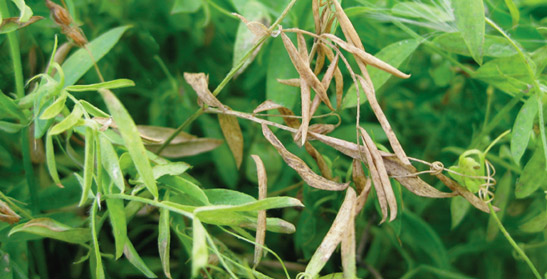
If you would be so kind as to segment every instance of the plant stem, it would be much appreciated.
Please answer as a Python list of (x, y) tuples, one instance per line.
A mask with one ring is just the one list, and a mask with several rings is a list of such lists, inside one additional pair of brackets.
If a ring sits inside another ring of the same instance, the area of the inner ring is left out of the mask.
[[(270, 36), (269, 35), (265, 35), (256, 42), (251, 49), (249, 49), (241, 59), (236, 66), (234, 66), (212, 93), (216, 97), (221, 91), (230, 81), (233, 77), (238, 71), (252, 55), (254, 51), (260, 47)], [(155, 153), (159, 155), (170, 143), (174, 138), (200, 116), (204, 113), (204, 108), (202, 107), (197, 110), (176, 129), (166, 140)], [(271, 33), (281, 22), (286, 16), (290, 10), (296, 2), (296, 0), (292, 0), (287, 6), (280, 16), (277, 19), (268, 29), (268, 33)]]
[(516, 251), (521, 257), (528, 265), (534, 275), (537, 279), (542, 279), (541, 275), (539, 273), (531, 261), (524, 252), (513, 239), (511, 236), (504, 227), (494, 210), (490, 202), (488, 205), (490, 210), (490, 214), (496, 222), (498, 226), (498, 227), (508, 241), (513, 247)]

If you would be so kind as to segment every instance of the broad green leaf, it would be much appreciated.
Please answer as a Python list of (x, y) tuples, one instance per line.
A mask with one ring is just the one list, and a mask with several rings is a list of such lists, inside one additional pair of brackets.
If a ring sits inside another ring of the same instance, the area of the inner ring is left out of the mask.
[(171, 14), (182, 13), (192, 13), (197, 12), (202, 5), (202, 1), (200, 0), (175, 0), (175, 2), (171, 10)]
[[(507, 171), (496, 186), (495, 198), (492, 204), (500, 209), (496, 214), (501, 222), (504, 217), (508, 203), (510, 198), (512, 187), (512, 175), (510, 171)], [(495, 239), (499, 231), (497, 223), (490, 214), (486, 234), (487, 234), (486, 238), (489, 242)]]
[(193, 241), (192, 250), (192, 278), (198, 275), (199, 270), (207, 266), (208, 260), (208, 253), (206, 237), (207, 232), (204, 227), (201, 223), (198, 218), (194, 217), (193, 220), (193, 227), (192, 225), (193, 230), (192, 237)]
[(206, 205), (209, 204), (207, 197), (201, 188), (190, 181), (186, 179), (179, 176), (173, 176), (168, 175), (161, 177), (158, 181), (164, 184), (171, 189), (181, 193), (187, 194), (189, 196), (198, 204)]
[(85, 143), (84, 164), (84, 168), (82, 189), (82, 195), (78, 206), (83, 206), (87, 199), (91, 190), (93, 179), (93, 173), (95, 160), (95, 143), (94, 145), (95, 139), (95, 134), (92, 128), (86, 127), (85, 136)]
[(508, 8), (512, 18), (512, 24), (514, 28), (517, 24), (518, 25), (520, 18), (520, 13), (517, 6), (516, 5), (513, 0), (505, 0), (505, 3), (507, 7)]
[[(168, 209), (164, 208), (159, 208), (160, 214), (158, 225), (158, 247), (160, 258), (162, 265), (164, 273), (167, 278), (171, 278), (170, 267), (170, 213)], [(164, 200), (167, 201), (169, 200), (169, 192), (166, 192), (164, 196)]]
[[(478, 69), (472, 76), (477, 79), (484, 81), (509, 94), (514, 95), (528, 89), (528, 84), (532, 83), (528, 72), (520, 57), (517, 55), (514, 56), (497, 58), (487, 62)], [(528, 65), (535, 71), (536, 67), (534, 62), (528, 58)]]
[(299, 89), (279, 83), (277, 79), (286, 79), (297, 78), (298, 74), (295, 69), (288, 55), (285, 50), (282, 40), (278, 38), (273, 41), (269, 50), (266, 79), (266, 99), (290, 109), (293, 108), (299, 95)]
[[(408, 39), (391, 44), (382, 49), (375, 56), (378, 58), (395, 67), (399, 67), (417, 48), (421, 43), (415, 39)], [(387, 81), (392, 75), (379, 69), (372, 67), (367, 67), (370, 76), (373, 82), (375, 90), (378, 91)], [(353, 83), (348, 90), (342, 102), (342, 107), (343, 109), (357, 106), (357, 99), (355, 87)], [(359, 88), (360, 96), (360, 104), (363, 104), (367, 99), (362, 88)]]
[[(237, 31), (234, 46), (234, 50), (232, 67), (235, 67), (256, 42), (259, 38), (254, 34), (251, 31), (244, 22), (240, 22)], [(241, 15), (246, 18), (249, 22), (256, 21), (268, 26), (271, 20), (267, 8), (260, 2), (252, 0), (247, 2), (244, 7)], [(251, 57), (247, 59), (243, 66), (238, 70), (238, 74), (242, 73), (250, 64), (261, 49), (259, 46), (253, 53)]]
[(26, 22), (32, 17), (33, 13), (31, 9), (26, 5), (24, 0), (12, 0), (12, 2), (16, 5), (20, 12), (19, 19), (20, 22)]
[(99, 83), (83, 85), (71, 85), (64, 88), (68, 91), (77, 92), (92, 91), (96, 91), (100, 89), (112, 89), (128, 87), (135, 86), (135, 84), (132, 80), (126, 79), (115, 79), (117, 80), (108, 81)]
[(542, 212), (532, 218), (519, 226), (519, 230), (524, 231), (522, 232), (533, 233), (544, 232), (547, 225), (547, 211), (542, 211)]
[(538, 108), (537, 99), (535, 96), (531, 96), (524, 104), (520, 110), (516, 118), (512, 131), (511, 144), (510, 143), (511, 153), (512, 157), (515, 162), (520, 165), (520, 161), (528, 145), (530, 137), (533, 131), (533, 127), (534, 121), (538, 112)]
[(485, 32), (485, 10), (483, 0), (459, 0), (457, 1), (451, 1), (455, 16), (457, 26), (473, 58), (478, 64), (482, 64), (483, 58), (483, 48)]
[(124, 254), (130, 263), (140, 271), (142, 272), (142, 274), (148, 278), (157, 278), (157, 277), (148, 267), (139, 255), (138, 253), (129, 239), (126, 239), (125, 243)]
[(111, 116), (96, 107), (88, 102), (84, 100), (79, 100), (79, 102), (82, 106), (85, 111), (93, 116), (98, 117), (108, 118)]
[(152, 170), (153, 170), (154, 178), (157, 179), (166, 175), (175, 176), (176, 176), (180, 175), (186, 172), (191, 166), (188, 164), (184, 162), (170, 162), (166, 164), (158, 165), (154, 166)]
[(137, 128), (130, 115), (115, 95), (107, 89), (101, 89), (99, 90), (114, 120), (117, 125), (125, 144), (139, 174), (148, 190), (156, 199), (158, 196), (158, 190), (146, 152)]
[[(509, 43), (506, 39), (500, 36), (490, 35), (486, 35), (483, 48), (483, 55), (491, 57), (506, 57), (516, 55), (517, 51)], [(462, 55), (468, 56), (472, 56), (471, 53), (467, 47), (460, 32), (454, 32), (452, 33), (445, 33), (438, 36), (433, 40), (442, 50)]]
[(460, 196), (456, 196), (451, 199), (450, 210), (451, 208), (451, 229), (453, 229), (457, 227), (463, 220), (469, 209), (471, 205), (467, 200)]
[(54, 102), (41, 113), (40, 118), (41, 119), (45, 120), (56, 117), (65, 107), (66, 97), (67, 99), (67, 93), (63, 94), (63, 92)]
[(89, 229), (79, 228), (73, 228), (49, 218), (36, 218), (22, 224), (20, 224), (12, 228), (9, 233), (10, 236), (16, 233), (23, 232), (29, 233), (70, 243), (77, 244), (86, 244), (90, 239), (90, 233)]
[(440, 6), (435, 6), (419, 2), (403, 2), (395, 5), (391, 10), (394, 15), (407, 17), (414, 18), (419, 18), (424, 19), (428, 21), (435, 22), (446, 22), (454, 20), (454, 16), (446, 11), (440, 8)]
[(124, 209), (124, 201), (120, 199), (108, 199), (107, 197), (106, 202), (109, 214), (109, 218), (111, 223), (112, 228), (115, 242), (115, 253), (116, 259), (120, 258), (123, 253), (124, 248), (127, 237), (127, 230), (126, 217)]
[(46, 161), (49, 173), (52, 179), (57, 186), (62, 187), (64, 187), (63, 186), (58, 175), (55, 159), (56, 159), (52, 140), (52, 137), (49, 133), (46, 137)]
[(77, 105), (76, 105), (71, 113), (64, 119), (51, 128), (49, 132), (50, 135), (57, 135), (66, 131), (70, 129), (74, 126), (77, 125), (80, 120), (82, 120), (83, 111), (81, 107)]
[[(99, 245), (98, 238), (97, 220), (98, 202), (100, 202), (98, 195), (96, 199), (92, 204), (91, 213), (89, 217), (90, 218), (91, 236), (93, 248), (94, 260), (94, 273), (97, 279), (104, 279), (105, 277), (104, 266), (103, 268), (102, 258)], [(90, 266), (93, 268), (93, 265)], [(94, 141), (89, 141), (92, 142)]]
[(24, 114), (21, 109), (17, 106), (13, 99), (12, 99), (7, 96), (0, 90), (0, 118), (5, 118), (12, 117), (16, 118), (22, 122), (26, 121), (26, 118)]
[(541, 143), (537, 145), (537, 146), (530, 160), (526, 164), (519, 179), (516, 184), (515, 193), (516, 198), (520, 199), (527, 197), (537, 190), (539, 187), (547, 188), (547, 172), (545, 169), (545, 158), (543, 150)]
[(119, 192), (123, 193), (125, 189), (124, 178), (119, 162), (118, 156), (113, 146), (103, 133), (98, 133), (100, 144), (102, 165), (105, 169), (114, 183), (114, 184), (119, 190)]
[[(69, 57), (65, 61), (62, 66), (63, 72), (66, 73), (64, 86), (72, 85), (77, 81), (93, 66), (94, 62), (98, 62), (103, 57), (107, 54), (118, 41), (124, 33), (130, 26), (123, 26), (121, 27), (113, 28), (90, 42), (86, 47), (92, 54), (93, 60), (86, 49), (79, 49)], [(58, 75), (57, 73), (56, 78), (57, 80)]]

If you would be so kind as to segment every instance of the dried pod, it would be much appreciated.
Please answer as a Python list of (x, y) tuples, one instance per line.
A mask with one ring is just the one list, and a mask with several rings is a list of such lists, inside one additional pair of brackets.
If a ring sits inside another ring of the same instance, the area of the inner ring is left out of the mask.
[(69, 13), (61, 6), (49, 0), (45, 0), (46, 7), (50, 10), (50, 14), (52, 18), (56, 23), (57, 24), (62, 27), (68, 26), (72, 23), (72, 19)]

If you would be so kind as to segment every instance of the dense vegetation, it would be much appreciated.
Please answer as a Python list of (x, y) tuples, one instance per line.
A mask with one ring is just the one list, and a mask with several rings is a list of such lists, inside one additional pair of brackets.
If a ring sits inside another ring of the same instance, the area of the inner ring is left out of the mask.
[(547, 143), (544, 118), (547, 87), (547, 2), (539, 0), (277, 0), (195, 0), (146, 1), (110, 0), (82, 1), (0, 0), (0, 244), (0, 278), (345, 278), (547, 278)]

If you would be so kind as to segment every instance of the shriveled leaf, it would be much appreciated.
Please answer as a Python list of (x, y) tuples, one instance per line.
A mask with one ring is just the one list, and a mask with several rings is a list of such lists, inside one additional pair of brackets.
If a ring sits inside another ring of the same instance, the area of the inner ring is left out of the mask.
[(538, 112), (538, 108), (537, 99), (535, 96), (531, 96), (524, 104), (520, 110), (515, 120), (512, 131), (511, 142), (510, 146), (511, 148), (511, 154), (514, 161), (518, 164), (520, 164), (520, 160), (522, 157), (528, 145), (530, 137), (533, 131), (533, 127), (534, 121)]
[(327, 179), (316, 174), (307, 166), (303, 160), (288, 151), (283, 145), (275, 136), (271, 130), (264, 124), (262, 124), (262, 130), (265, 137), (277, 150), (279, 154), (283, 157), (284, 161), (299, 174), (306, 183), (312, 187), (325, 190), (338, 191), (344, 190), (350, 183), (338, 183)]
[(5, 222), (11, 225), (15, 224), (15, 223), (19, 222), (20, 218), (20, 216), (11, 209), (8, 204), (2, 201), (0, 201), (0, 221)]
[(71, 113), (64, 119), (51, 128), (49, 132), (50, 135), (57, 135), (66, 131), (76, 125), (81, 119), (83, 115), (83, 111), (81, 107), (77, 105), (76, 105)]
[(471, 192), (443, 174), (434, 174), (440, 180), (449, 188), (453, 191), (458, 193), (474, 206), (476, 208), (488, 214), (490, 211), (487, 204)]
[(12, 235), (16, 233), (23, 232), (29, 233), (70, 243), (77, 244), (86, 244), (90, 239), (90, 233), (89, 229), (79, 228), (74, 228), (49, 218), (35, 218), (23, 224), (20, 224), (14, 227), (10, 230), (9, 235)]
[(156, 199), (158, 196), (158, 191), (156, 183), (154, 179), (152, 170), (143, 144), (136, 126), (128, 112), (121, 103), (111, 91), (107, 89), (101, 89), (99, 90), (115, 122), (119, 125), (118, 128), (125, 144), (139, 174), (142, 178), (146, 187)]
[(0, 18), (0, 34), (4, 34), (9, 33), (13, 31), (18, 30), (36, 22), (45, 18), (38, 16), (31, 16), (28, 21), (24, 22), (20, 21), (20, 18), (15, 17), (7, 18)]
[(239, 123), (236, 117), (231, 115), (219, 114), (218, 117), (220, 126), (229, 147), (236, 162), (236, 166), (239, 168), (243, 159), (243, 135), (240, 128)]
[(209, 106), (220, 108), (224, 108), (224, 105), (209, 91), (208, 86), (208, 77), (203, 73), (184, 73), (184, 77), (187, 83), (191, 85), (191, 86), (197, 94), (200, 100), (204, 103)]
[(341, 244), (341, 250), (342, 266), (343, 270), (344, 278), (357, 278), (356, 259), (356, 251), (355, 228), (355, 214), (357, 213), (356, 208), (357, 201), (354, 201), (353, 211), (352, 216), (348, 221), (345, 232), (342, 237)]
[(483, 1), (469, 0), (460, 0), (451, 2), (453, 8), (457, 26), (473, 58), (478, 64), (482, 64), (483, 56), (483, 48), (485, 32), (485, 10)]
[(135, 84), (132, 80), (126, 79), (118, 79), (99, 83), (82, 85), (71, 85), (64, 88), (68, 91), (77, 92), (92, 91), (96, 91), (100, 89), (112, 89), (128, 87), (135, 86)]
[(277, 80), (279, 83), (293, 87), (300, 87), (300, 85), (301, 83), (299, 78), (295, 78), (293, 79), (277, 79)]
[(348, 228), (347, 226), (351, 224), (354, 217), (354, 211), (356, 200), (356, 194), (353, 188), (348, 188), (346, 194), (345, 198), (331, 227), (312, 257), (306, 268), (305, 273), (311, 277), (309, 278), (315, 278), (319, 273), (331, 256), (335, 249), (342, 240)]
[[(255, 238), (254, 261), (253, 259), (254, 266), (257, 266), (260, 261), (262, 257), (262, 247), (264, 244), (266, 233), (266, 224), (267, 226), (266, 211), (262, 210), (258, 212), (257, 226)], [(259, 200), (264, 200), (267, 196), (267, 177), (265, 168), (263, 163), (259, 156), (255, 155), (251, 155), (251, 156), (255, 162), (257, 170), (259, 195)]]

